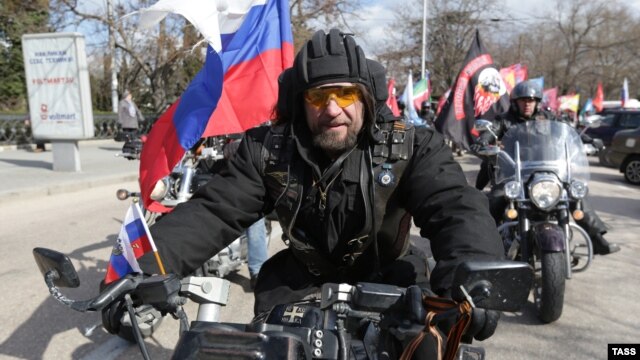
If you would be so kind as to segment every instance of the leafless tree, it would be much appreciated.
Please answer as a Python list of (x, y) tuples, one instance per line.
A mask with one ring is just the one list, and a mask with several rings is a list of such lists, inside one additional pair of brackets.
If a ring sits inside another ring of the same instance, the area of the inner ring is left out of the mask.
[[(154, 31), (140, 32), (136, 27), (137, 16), (132, 16), (123, 18), (125, 14), (150, 6), (155, 1), (119, 2), (115, 9), (116, 14), (114, 22), (107, 15), (106, 8), (95, 8), (88, 10), (75, 0), (51, 0), (51, 23), (57, 30), (82, 28), (88, 38), (99, 39), (94, 45), (92, 55), (97, 61), (93, 62), (92, 70), (93, 100), (103, 109), (111, 108), (108, 90), (111, 76), (105, 72), (112, 60), (111, 54), (107, 46), (107, 30), (110, 24), (115, 28), (117, 54), (115, 58), (118, 70), (119, 94), (126, 88), (130, 89), (138, 102), (151, 112), (161, 112), (169, 104), (178, 98), (203, 63), (202, 51), (192, 47), (203, 38), (181, 17), (168, 17)], [(356, 11), (360, 6), (360, 0), (290, 0), (291, 19), (296, 50), (300, 48), (316, 29), (335, 26), (350, 29), (346, 16), (357, 16)]]
[[(115, 6), (115, 15), (113, 19), (107, 15), (106, 8), (85, 9), (73, 0), (55, 0), (51, 2), (52, 14), (52, 23), (59, 29), (83, 25), (82, 30), (92, 32), (86, 36), (103, 41), (93, 45), (91, 53), (93, 58), (103, 60), (94, 62), (99, 66), (94, 66), (92, 72), (94, 89), (93, 100), (110, 109), (110, 100), (107, 96), (111, 77), (106, 70), (114, 58), (107, 46), (107, 29), (112, 25), (116, 35), (116, 50), (115, 59), (118, 70), (118, 92), (122, 93), (126, 89), (130, 89), (139, 105), (148, 111), (158, 113), (165, 109), (169, 104), (177, 99), (188, 83), (196, 70), (200, 68), (203, 60), (200, 51), (192, 51), (192, 47), (199, 40), (192, 27), (179, 17), (163, 20), (157, 28), (151, 31), (140, 31), (137, 27), (137, 16), (124, 16), (149, 5), (151, 1), (140, 1), (135, 4), (123, 2)], [(103, 66), (102, 72), (96, 68)]]
[[(623, 79), (628, 78), (632, 97), (640, 94), (640, 75), (637, 71), (640, 64), (640, 22), (627, 3), (616, 0), (595, 0), (587, 2), (579, 0), (561, 0), (549, 1), (550, 7), (541, 8), (529, 17), (517, 19), (499, 8), (504, 5), (501, 1), (458, 0), (454, 1), (429, 0), (427, 35), (427, 68), (430, 72), (435, 94), (439, 94), (448, 88), (461, 68), (463, 60), (476, 28), (480, 30), (483, 41), (500, 68), (519, 62), (528, 66), (530, 77), (544, 76), (546, 88), (558, 86), (560, 93), (581, 92), (583, 101), (592, 96), (599, 81), (603, 82), (605, 94), (608, 98), (616, 98)], [(410, 70), (417, 79), (421, 61), (422, 13), (422, 0), (414, 0), (410, 9), (400, 10), (390, 32), (388, 44), (377, 56), (388, 68), (390, 76), (394, 76), (402, 84)]]
[[(502, 0), (428, 0), (428, 11), (426, 67), (430, 72), (435, 95), (441, 94), (451, 85), (460, 69), (475, 30), (479, 29), (484, 43), (500, 67), (521, 63), (528, 66), (530, 77), (545, 76), (545, 87), (558, 86), (561, 92), (576, 91), (584, 94), (583, 99), (592, 95), (598, 81), (602, 81), (606, 96), (614, 99), (624, 77), (628, 77), (632, 96), (636, 96), (640, 87), (640, 74), (636, 74), (640, 63), (640, 22), (626, 3), (618, 0), (554, 0), (554, 5), (527, 19), (515, 19), (500, 9), (505, 5)], [(114, 22), (117, 33), (116, 43), (118, 50), (116, 60), (121, 91), (126, 87), (130, 88), (141, 103), (153, 111), (160, 111), (179, 96), (201, 66), (203, 59), (200, 51), (191, 49), (202, 37), (180, 17), (170, 17), (152, 32), (140, 33), (135, 26), (134, 16)], [(420, 76), (422, 49), (422, 0), (411, 0), (411, 7), (398, 6), (394, 9), (396, 19), (385, 32), (385, 44), (368, 55), (381, 61), (388, 69), (389, 76), (395, 77), (400, 89), (410, 71), (417, 80)], [(107, 66), (112, 59), (106, 46), (108, 21), (105, 9), (82, 10), (75, 0), (51, 0), (51, 23), (58, 29), (67, 29), (80, 26), (93, 43), (92, 79), (94, 85), (94, 101), (109, 109)], [(296, 51), (317, 30), (336, 26), (359, 36), (363, 30), (350, 26), (349, 20), (359, 16), (364, 5), (361, 0), (289, 0)], [(116, 19), (127, 13), (150, 5), (154, 1), (144, 0), (132, 5), (125, 1), (116, 8)], [(495, 21), (496, 13), (502, 18)]]
[(325, 29), (336, 27), (356, 33), (349, 25), (348, 17), (357, 17), (357, 10), (361, 8), (361, 0), (290, 0), (291, 18), (292, 27), (294, 38), (294, 44), (296, 51), (309, 39), (316, 30)]
[[(426, 68), (429, 70), (435, 94), (442, 94), (452, 83), (460, 70), (476, 29), (480, 29), (483, 35), (491, 27), (489, 21), (489, 14), (497, 10), (496, 0), (429, 0), (428, 4)], [(414, 0), (409, 7), (404, 7), (398, 11), (397, 19), (393, 24), (393, 31), (390, 31), (388, 45), (378, 57), (388, 68), (390, 75), (403, 82), (410, 70), (416, 79), (420, 78), (422, 55), (422, 42), (423, 0)]]
[(640, 85), (640, 79), (636, 70), (640, 64), (638, 54), (640, 47), (640, 22), (630, 9), (627, 3), (614, 0), (595, 0), (587, 2), (576, 0), (556, 0), (553, 6), (536, 17), (512, 24), (514, 29), (521, 28), (497, 49), (496, 57), (506, 65), (514, 63), (522, 63), (528, 66), (530, 77), (544, 76), (546, 87), (558, 87), (560, 94), (573, 92), (581, 94), (581, 102), (593, 96), (598, 82), (602, 82), (606, 98), (617, 99), (624, 76), (629, 78), (631, 96), (635, 96)]

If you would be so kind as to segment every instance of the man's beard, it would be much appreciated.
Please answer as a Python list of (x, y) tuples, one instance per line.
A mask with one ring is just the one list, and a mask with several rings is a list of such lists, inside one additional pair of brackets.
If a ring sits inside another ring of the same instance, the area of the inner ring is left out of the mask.
[(329, 131), (313, 135), (313, 144), (331, 155), (339, 154), (349, 149), (353, 148), (356, 144), (358, 135), (351, 126), (349, 127), (345, 138), (341, 139), (339, 134)]

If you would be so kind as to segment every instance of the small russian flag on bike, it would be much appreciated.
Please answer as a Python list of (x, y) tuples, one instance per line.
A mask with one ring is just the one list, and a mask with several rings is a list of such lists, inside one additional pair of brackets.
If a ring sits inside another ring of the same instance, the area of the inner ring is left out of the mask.
[(132, 202), (127, 212), (115, 245), (114, 245), (105, 277), (105, 284), (108, 284), (123, 277), (129, 273), (142, 272), (138, 263), (137, 259), (147, 253), (152, 251), (157, 254), (157, 250), (146, 223), (138, 202)]

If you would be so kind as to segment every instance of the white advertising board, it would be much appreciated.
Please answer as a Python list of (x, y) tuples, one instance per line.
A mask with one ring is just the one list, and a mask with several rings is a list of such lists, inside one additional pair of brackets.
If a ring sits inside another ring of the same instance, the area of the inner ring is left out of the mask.
[(22, 41), (31, 125), (34, 138), (48, 140), (74, 140), (90, 138), (94, 137), (94, 127), (88, 70), (85, 50), (84, 35), (77, 33), (47, 33), (45, 34), (26, 34), (22, 36)]

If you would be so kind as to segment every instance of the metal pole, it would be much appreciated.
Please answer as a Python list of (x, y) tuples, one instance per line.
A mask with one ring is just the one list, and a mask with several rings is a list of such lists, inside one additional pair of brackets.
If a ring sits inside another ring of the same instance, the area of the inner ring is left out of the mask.
[(118, 94), (117, 89), (118, 85), (116, 65), (115, 66), (116, 58), (115, 40), (114, 25), (114, 20), (113, 11), (112, 0), (107, 0), (107, 11), (109, 34), (109, 48), (111, 59), (110, 63), (111, 83), (112, 105), (112, 112), (117, 113), (118, 111)]
[(424, 79), (426, 74), (425, 75), (426, 49), (426, 43), (427, 11), (427, 5), (428, 1), (427, 0), (423, 0), (423, 19), (422, 40), (422, 60), (421, 71), (422, 79)]

